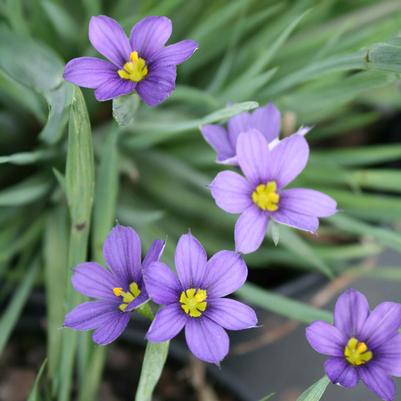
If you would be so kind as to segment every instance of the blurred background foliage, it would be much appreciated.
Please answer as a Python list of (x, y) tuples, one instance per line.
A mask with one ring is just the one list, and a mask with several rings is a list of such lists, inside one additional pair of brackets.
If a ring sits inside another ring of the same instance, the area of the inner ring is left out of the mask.
[[(280, 227), (280, 240), (277, 248), (269, 238), (257, 253), (247, 256), (251, 280), (238, 295), (264, 308), (306, 322), (318, 318), (331, 319), (328, 313), (271, 291), (277, 285), (311, 271), (332, 278), (359, 266), (361, 259), (388, 249), (401, 250), (401, 169), (400, 98), (401, 48), (401, 5), (399, 1), (352, 0), (286, 0), (115, 0), (0, 0), (0, 272), (1, 284), (0, 353), (4, 349), (34, 286), (44, 289), (47, 297), (48, 399), (69, 400), (74, 367), (78, 363), (79, 400), (90, 401), (98, 389), (105, 352), (91, 346), (87, 336), (60, 330), (65, 310), (80, 300), (68, 283), (72, 266), (86, 259), (102, 261), (101, 244), (115, 220), (138, 229), (146, 249), (154, 238), (169, 238), (164, 259), (171, 262), (176, 239), (190, 228), (211, 253), (221, 249), (233, 249), (234, 218), (217, 209), (206, 187), (221, 167), (214, 163), (214, 153), (203, 140), (197, 127), (204, 123), (224, 123), (231, 115), (274, 101), (283, 113), (282, 133), (288, 135), (301, 125), (314, 125), (307, 138), (313, 149), (308, 167), (295, 183), (324, 191), (337, 199), (341, 213), (324, 221), (316, 237)], [(154, 109), (140, 105), (133, 123), (121, 128), (112, 119), (112, 103), (96, 103), (92, 91), (75, 88), (62, 79), (64, 63), (75, 56), (96, 55), (86, 35), (90, 16), (104, 13), (118, 20), (128, 32), (134, 23), (146, 15), (166, 15), (174, 21), (172, 42), (187, 38), (198, 40), (200, 46), (193, 58), (178, 68), (177, 89), (168, 101)], [(392, 280), (401, 276), (396, 269), (386, 270)], [(41, 399), (35, 388), (30, 399)]]

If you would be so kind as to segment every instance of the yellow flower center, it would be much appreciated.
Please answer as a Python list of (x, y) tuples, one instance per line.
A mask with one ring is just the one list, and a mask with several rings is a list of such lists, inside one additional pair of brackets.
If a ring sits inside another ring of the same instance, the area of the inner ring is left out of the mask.
[(275, 181), (270, 181), (265, 184), (261, 184), (257, 186), (255, 190), (252, 194), (252, 200), (261, 210), (273, 212), (278, 210), (278, 205), (280, 198), (279, 194), (277, 192), (277, 185)]
[(148, 73), (148, 69), (146, 63), (144, 59), (139, 57), (137, 52), (135, 51), (130, 54), (130, 61), (124, 64), (123, 69), (118, 70), (118, 75), (123, 79), (130, 80), (134, 82), (140, 82), (146, 77)]
[(141, 291), (138, 286), (136, 282), (132, 282), (129, 286), (129, 291), (125, 292), (124, 293), (123, 288), (119, 287), (117, 287), (113, 288), (113, 294), (117, 297), (121, 297), (123, 302), (119, 305), (119, 309), (124, 313), (129, 303), (133, 301), (140, 295)]
[(207, 290), (191, 288), (181, 293), (180, 300), (181, 306), (185, 313), (192, 317), (200, 317), (206, 309), (207, 305), (206, 298), (207, 300)]
[(346, 359), (351, 365), (355, 366), (359, 366), (364, 364), (370, 361), (373, 357), (373, 353), (369, 350), (365, 342), (359, 342), (356, 338), (352, 337), (348, 342), (344, 350), (344, 355)]

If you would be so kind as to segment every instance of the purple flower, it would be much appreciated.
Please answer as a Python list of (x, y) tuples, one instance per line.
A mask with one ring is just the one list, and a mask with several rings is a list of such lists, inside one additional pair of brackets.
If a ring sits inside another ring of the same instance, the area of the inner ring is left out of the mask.
[(338, 298), (334, 312), (334, 325), (321, 321), (314, 322), (306, 330), (306, 337), (310, 344), (316, 351), (330, 357), (325, 363), (325, 370), (327, 375), (333, 383), (349, 388), (355, 387), (360, 379), (374, 393), (384, 401), (391, 401), (395, 399), (396, 391), (395, 384), (391, 376), (401, 377), (401, 335), (399, 331), (401, 324), (401, 304), (390, 302), (381, 303), (370, 313), (368, 302), (363, 294), (353, 289), (349, 289)]
[(145, 103), (151, 106), (157, 105), (165, 100), (171, 94), (175, 87), (176, 73), (176, 66), (191, 57), (199, 45), (193, 40), (184, 40), (165, 47), (166, 42), (170, 38), (172, 31), (172, 21), (166, 17), (151, 16), (143, 19), (133, 26), (129, 41), (121, 26), (112, 18), (101, 15), (91, 18), (89, 26), (89, 39), (94, 48), (110, 61), (92, 57), (80, 57), (72, 60), (65, 66), (64, 79), (82, 87), (95, 89), (96, 100), (104, 101), (136, 91)]
[[(216, 162), (223, 164), (238, 165), (236, 150), (236, 146), (239, 135), (244, 132), (255, 129), (262, 133), (269, 144), (270, 150), (279, 143), (279, 137), (281, 121), (281, 113), (274, 104), (270, 103), (265, 106), (257, 108), (253, 113), (244, 112), (237, 115), (228, 120), (228, 124), (227, 131), (224, 127), (217, 125), (205, 125), (201, 127), (201, 132), (204, 138), (217, 153)], [(310, 131), (311, 127), (302, 127), (293, 134), (303, 136)]]
[(163, 306), (158, 312), (147, 334), (147, 339), (153, 342), (161, 342), (166, 341), (174, 337), (185, 327), (185, 334), (188, 347), (195, 356), (204, 361), (217, 364), (227, 355), (229, 348), (229, 339), (225, 329), (232, 330), (239, 330), (254, 327), (257, 323), (257, 318), (254, 311), (246, 305), (233, 299), (223, 298), (242, 286), (247, 276), (247, 267), (240, 255), (234, 252), (224, 250), (217, 253), (208, 260), (205, 250), (195, 237), (189, 233), (181, 236), (177, 245), (175, 256), (175, 263), (178, 279), (168, 266), (160, 262), (154, 262), (148, 268), (144, 269), (144, 279), (149, 295), (154, 302)]
[(249, 253), (258, 249), (264, 238), (270, 218), (279, 223), (314, 233), (318, 229), (319, 223), (318, 217), (327, 217), (336, 213), (336, 202), (328, 196), (315, 190), (299, 188), (283, 189), (299, 175), (306, 165), (309, 155), (309, 147), (304, 137), (300, 135), (293, 135), (282, 140), (273, 149), (269, 149), (265, 136), (255, 129), (242, 133), (238, 138), (236, 148), (239, 165), (246, 178), (232, 171), (220, 172), (210, 185), (211, 193), (217, 205), (228, 213), (241, 214), (235, 225), (235, 236), (236, 252)]
[(109, 344), (121, 335), (128, 323), (131, 311), (145, 303), (149, 297), (143, 282), (142, 269), (159, 260), (165, 245), (164, 241), (155, 240), (151, 246), (142, 263), (141, 260), (141, 242), (137, 233), (132, 228), (117, 225), (110, 233), (106, 239), (103, 248), (103, 255), (109, 269), (105, 269), (95, 262), (82, 263), (75, 267), (72, 279), (72, 283), (75, 290), (86, 296), (97, 299), (78, 305), (65, 316), (64, 326), (78, 330), (95, 330), (92, 337), (94, 342), (101, 345)]

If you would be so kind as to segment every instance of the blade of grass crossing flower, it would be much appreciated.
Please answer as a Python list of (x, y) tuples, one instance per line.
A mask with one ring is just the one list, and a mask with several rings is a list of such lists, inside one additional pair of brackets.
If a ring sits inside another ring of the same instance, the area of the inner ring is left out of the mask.
[(133, 129), (134, 132), (138, 131), (138, 134), (127, 139), (124, 143), (126, 145), (133, 148), (142, 149), (148, 148), (159, 143), (165, 142), (182, 135), (182, 133), (193, 130), (197, 130), (200, 125), (209, 124), (225, 121), (231, 117), (245, 111), (249, 111), (258, 107), (258, 103), (253, 101), (233, 104), (225, 107), (202, 118), (178, 122), (174, 124), (165, 122), (159, 123), (151, 122), (137, 123)]
[(236, 291), (236, 294), (241, 298), (255, 305), (267, 310), (292, 319), (306, 323), (310, 323), (316, 320), (323, 320), (328, 322), (332, 322), (332, 315), (330, 312), (318, 309), (301, 302), (297, 301), (291, 299), (273, 292), (269, 291), (250, 283), (246, 283), (243, 287)]
[[(116, 211), (116, 204), (119, 184), (118, 157), (117, 144), (119, 132), (117, 129), (111, 129), (105, 138), (101, 148), (100, 159), (100, 163), (97, 174), (95, 190), (95, 198), (92, 231), (92, 245), (94, 260), (101, 264), (103, 263), (102, 247), (104, 241), (114, 222)], [(81, 386), (79, 390), (78, 401), (90, 401), (95, 399), (99, 387), (107, 353), (107, 348), (94, 346), (86, 334), (85, 338), (88, 348), (90, 369), (87, 370), (85, 377), (85, 384)]]
[(0, 355), (1, 355), (7, 342), (16, 323), (28, 298), (40, 269), (40, 263), (38, 258), (35, 258), (25, 274), (24, 279), (14, 291), (10, 301), (6, 308), (3, 312), (0, 321)]
[(169, 342), (155, 343), (147, 342), (147, 344), (139, 382), (136, 394), (135, 401), (151, 401), (153, 392), (162, 372), (168, 354)]
[(297, 401), (319, 401), (323, 395), (326, 389), (330, 382), (330, 381), (327, 376), (325, 376), (311, 386), (306, 390), (298, 397)]
[[(66, 168), (66, 184), (67, 198), (71, 220), (68, 259), (69, 274), (67, 281), (66, 305), (69, 310), (78, 303), (81, 297), (73, 289), (70, 282), (73, 267), (86, 260), (88, 238), (94, 191), (94, 161), (90, 122), (84, 99), (79, 88), (75, 88), (74, 97), (70, 112), (69, 123), (69, 133)], [(63, 334), (62, 360), (58, 371), (60, 384), (58, 400), (63, 401), (69, 400), (72, 381), (72, 376), (75, 356), (77, 348), (77, 333), (71, 330), (64, 329)], [(81, 358), (87, 355), (83, 353)]]
[(67, 225), (67, 218), (66, 214), (62, 208), (57, 208), (50, 212), (48, 216), (45, 229), (44, 243), (45, 280), (46, 290), (47, 312), (47, 336), (48, 376), (51, 378), (55, 377), (56, 371), (61, 357), (62, 332), (61, 328), (63, 324), (64, 316), (64, 303), (59, 300), (64, 300), (66, 287), (67, 269), (68, 230)]
[(47, 365), (47, 359), (45, 359), (42, 364), (38, 372), (34, 382), (31, 390), (27, 399), (27, 401), (41, 401), (42, 399), (39, 394), (39, 390), (40, 384), (43, 379), (44, 372)]

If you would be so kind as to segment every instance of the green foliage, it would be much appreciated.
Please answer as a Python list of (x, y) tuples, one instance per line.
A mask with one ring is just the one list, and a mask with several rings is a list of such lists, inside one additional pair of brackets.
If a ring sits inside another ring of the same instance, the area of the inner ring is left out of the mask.
[(159, 379), (167, 357), (169, 346), (169, 342), (155, 343), (148, 342), (145, 353), (144, 361), (136, 394), (135, 401), (151, 401), (152, 397), (153, 391)]
[(319, 401), (323, 395), (327, 387), (330, 382), (327, 376), (324, 376), (324, 377), (310, 387), (303, 393), (301, 395), (297, 400), (298, 401)]
[[(401, 24), (401, 3), (392, 0), (378, 1), (251, 0), (215, 1), (180, 0), (102, 1), (10, 0), (0, 2), (0, 205), (0, 277), (2, 281), (0, 300), (5, 304), (0, 316), (0, 351), (4, 349), (36, 282), (43, 284), (47, 299), (47, 364), (37, 379), (54, 400), (69, 401), (75, 378), (78, 401), (95, 400), (106, 356), (105, 350), (92, 346), (87, 335), (60, 328), (66, 311), (81, 300), (69, 284), (73, 266), (89, 258), (102, 263), (101, 246), (115, 220), (136, 227), (146, 248), (156, 238), (168, 239), (164, 260), (172, 260), (176, 239), (190, 228), (205, 246), (209, 255), (221, 249), (232, 249), (235, 218), (216, 208), (207, 186), (222, 167), (215, 164), (215, 154), (200, 136), (199, 125), (225, 123), (230, 117), (273, 101), (281, 108), (284, 118), (283, 131), (288, 135), (301, 125), (314, 125), (307, 138), (312, 148), (310, 164), (294, 185), (304, 185), (330, 194), (338, 200), (340, 213), (324, 222), (317, 236), (305, 235), (287, 227), (273, 228), (272, 239), (268, 238), (257, 253), (245, 257), (250, 269), (268, 270), (278, 266), (284, 271), (314, 272), (330, 278), (348, 270), (368, 274), (355, 267), (354, 261), (390, 249), (401, 252), (401, 235), (396, 228), (401, 221), (401, 208), (399, 204), (401, 145), (392, 142), (385, 121), (400, 112), (401, 104), (396, 86), (401, 70), (401, 41), (397, 35)], [(119, 20), (128, 32), (134, 22), (147, 15), (168, 15), (173, 21), (173, 41), (189, 38), (199, 41), (199, 49), (191, 60), (178, 67), (177, 89), (168, 101), (154, 109), (138, 103), (135, 95), (114, 100), (113, 104), (96, 102), (91, 90), (82, 91), (62, 79), (64, 63), (73, 57), (96, 55), (87, 38), (88, 19), (95, 14), (107, 14)], [(249, 282), (237, 293), (241, 298), (270, 311), (307, 323), (315, 319), (331, 320), (331, 314)], [(153, 367), (166, 358), (168, 345), (149, 345), (137, 400), (149, 400), (161, 372)], [(306, 391), (300, 400), (319, 400), (328, 382), (325, 378)], [(370, 277), (400, 280), (396, 267), (368, 273)], [(40, 399), (39, 387), (36, 383), (30, 399)], [(380, 128), (380, 137), (370, 134)], [(45, 369), (48, 380), (42, 380)]]

